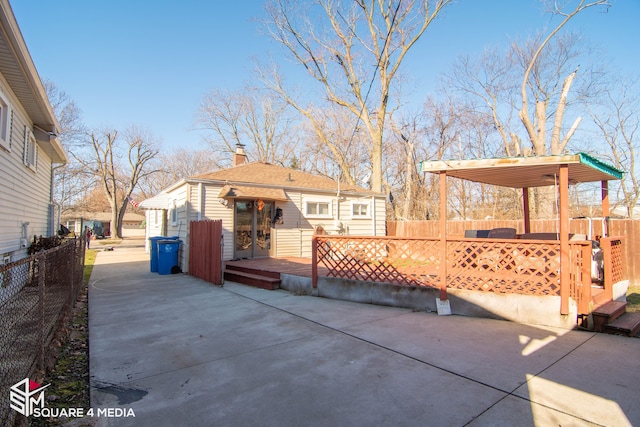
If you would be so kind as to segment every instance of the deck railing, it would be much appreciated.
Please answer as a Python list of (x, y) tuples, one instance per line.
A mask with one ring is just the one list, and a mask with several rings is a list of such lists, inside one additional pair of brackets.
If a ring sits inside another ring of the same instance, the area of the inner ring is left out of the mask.
[[(528, 295), (561, 295), (560, 270), (561, 242), (543, 240), (446, 238), (446, 280), (442, 274), (442, 245), (440, 239), (397, 237), (334, 236), (313, 236), (313, 286), (317, 287), (317, 267), (321, 264), (328, 269), (328, 276), (362, 281), (383, 282), (415, 286), (442, 287), (500, 293), (510, 293)], [(569, 246), (569, 279), (567, 296), (576, 300), (580, 314), (588, 314), (591, 297), (591, 241), (570, 241)], [(622, 277), (622, 251), (620, 238), (604, 238), (605, 263), (609, 262), (611, 271), (605, 273), (614, 283)]]
[(613, 299), (613, 285), (626, 279), (627, 277), (625, 272), (623, 244), (624, 240), (624, 237), (606, 237), (599, 240), (604, 257), (604, 286), (605, 294), (608, 300)]

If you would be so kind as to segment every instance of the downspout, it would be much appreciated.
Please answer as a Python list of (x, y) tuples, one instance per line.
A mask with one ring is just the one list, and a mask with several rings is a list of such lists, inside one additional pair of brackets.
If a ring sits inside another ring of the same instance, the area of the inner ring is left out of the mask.
[[(50, 195), (49, 204), (50, 206), (54, 205), (54, 180), (55, 170), (61, 167), (61, 166), (54, 167), (52, 162), (50, 169)], [(48, 228), (47, 233), (49, 237), (55, 235), (56, 226), (55, 224), (56, 222), (54, 217), (56, 212), (51, 212), (51, 216), (48, 220)]]

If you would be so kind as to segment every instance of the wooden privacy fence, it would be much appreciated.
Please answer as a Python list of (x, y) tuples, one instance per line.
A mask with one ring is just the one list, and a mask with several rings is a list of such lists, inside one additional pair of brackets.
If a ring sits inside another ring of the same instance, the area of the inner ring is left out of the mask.
[[(624, 269), (623, 273), (632, 285), (640, 286), (640, 220), (624, 219), (609, 219), (608, 224), (608, 236), (625, 236), (624, 245), (615, 249), (623, 251), (617, 256), (621, 261), (622, 265), (616, 268)], [(440, 221), (387, 221), (387, 235), (397, 237), (421, 237), (438, 238)], [(519, 234), (524, 232), (523, 221), (515, 220), (471, 220), (457, 221), (447, 221), (447, 236), (463, 237), (466, 230), (487, 230), (502, 227), (515, 228)], [(590, 219), (586, 218), (571, 219), (569, 225), (569, 232), (573, 234), (585, 234), (593, 239), (604, 234), (605, 221), (601, 218)], [(532, 220), (530, 232), (556, 232), (559, 224), (554, 220)], [(605, 263), (605, 268), (611, 267)]]
[(214, 284), (219, 285), (223, 285), (223, 270), (222, 255), (223, 251), (222, 220), (205, 220), (203, 221), (194, 221), (190, 222), (189, 254), (189, 274), (193, 276)]

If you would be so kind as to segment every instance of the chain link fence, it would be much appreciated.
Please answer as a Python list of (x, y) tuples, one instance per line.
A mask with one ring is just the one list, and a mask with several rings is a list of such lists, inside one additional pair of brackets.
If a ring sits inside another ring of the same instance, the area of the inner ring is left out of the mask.
[(15, 262), (0, 266), (0, 425), (13, 425), (20, 413), (10, 408), (10, 387), (26, 378), (38, 381), (55, 361), (55, 353), (51, 348), (55, 343), (54, 339), (64, 325), (63, 321), (68, 315), (83, 286), (85, 243), (84, 237), (65, 240), (60, 246), (40, 252)]

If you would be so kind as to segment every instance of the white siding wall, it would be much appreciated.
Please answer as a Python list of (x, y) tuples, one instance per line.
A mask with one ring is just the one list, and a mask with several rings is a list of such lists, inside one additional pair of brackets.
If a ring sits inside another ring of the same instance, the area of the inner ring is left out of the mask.
[(164, 233), (166, 221), (166, 211), (158, 209), (158, 210), (145, 210), (146, 224), (145, 235), (146, 233), (145, 251), (150, 254), (149, 239), (151, 237), (160, 236)]
[(188, 221), (190, 206), (188, 199), (189, 185), (185, 184), (169, 193), (172, 202), (172, 206), (175, 206), (175, 217), (172, 212), (174, 208), (170, 207), (167, 212), (167, 236), (179, 236), (182, 243), (179, 253), (179, 264), (184, 272), (188, 272), (188, 236), (189, 226)]
[(0, 255), (10, 255), (13, 261), (26, 256), (26, 249), (21, 248), (21, 239), (23, 235), (23, 223), (28, 222), (28, 244), (30, 244), (34, 236), (48, 236), (50, 193), (51, 159), (43, 151), (38, 148), (36, 166), (35, 171), (23, 163), (25, 126), (29, 129), (33, 127), (22, 107), (17, 101), (16, 97), (9, 91), (4, 79), (0, 75), (0, 90), (11, 105), (12, 117), (10, 134), (11, 150), (0, 147)]

